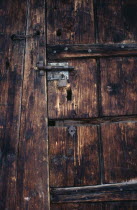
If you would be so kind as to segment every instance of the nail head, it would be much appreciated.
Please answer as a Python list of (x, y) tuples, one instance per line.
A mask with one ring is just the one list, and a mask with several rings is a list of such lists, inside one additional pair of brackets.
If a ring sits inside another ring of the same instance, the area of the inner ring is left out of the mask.
[(93, 51), (90, 49), (88, 49), (88, 53), (91, 53)]

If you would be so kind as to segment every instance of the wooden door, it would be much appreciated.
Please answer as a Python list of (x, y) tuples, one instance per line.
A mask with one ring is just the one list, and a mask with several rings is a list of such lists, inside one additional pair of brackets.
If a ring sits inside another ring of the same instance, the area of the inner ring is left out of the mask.
[[(110, 210), (115, 209), (137, 210), (137, 157), (136, 153), (137, 145), (137, 72), (136, 67), (137, 57), (137, 4), (135, 0), (65, 0), (10, 0), (6, 1), (0, 0), (0, 7), (0, 209), (5, 210), (46, 210), (50, 209), (65, 210), (73, 209), (80, 210)], [(45, 62), (46, 69), (52, 69), (45, 74), (36, 70), (37, 62)], [(59, 69), (58, 64), (62, 65), (55, 76), (60, 76), (55, 80), (48, 75), (54, 69)], [(67, 68), (72, 71), (63, 73), (66, 78), (62, 78), (62, 70)], [(49, 181), (50, 183), (50, 194), (49, 191)]]
[(48, 80), (48, 108), (49, 138), (49, 159), (50, 179), (51, 209), (63, 209), (63, 210), (76, 209), (137, 209), (137, 107), (137, 42), (137, 25), (136, 21), (137, 15), (137, 5), (136, 1), (102, 0), (97, 1), (89, 0), (73, 0), (65, 1), (47, 0), (47, 65), (52, 62), (56, 65), (60, 63), (69, 63), (67, 64), (75, 69), (69, 72), (69, 78), (65, 86), (60, 87), (58, 80)]
[(47, 130), (47, 104), (46, 77), (41, 77), (37, 71), (35, 71), (36, 64), (40, 59), (45, 60), (46, 58), (45, 8), (45, 0), (14, 0), (16, 1), (8, 0), (6, 1), (2, 0), (0, 2), (0, 210), (22, 210), (33, 209), (38, 210), (49, 209), (48, 167), (48, 153)]

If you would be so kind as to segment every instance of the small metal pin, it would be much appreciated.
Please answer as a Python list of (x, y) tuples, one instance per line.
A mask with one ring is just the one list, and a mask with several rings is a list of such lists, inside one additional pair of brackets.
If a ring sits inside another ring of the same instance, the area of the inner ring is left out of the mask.
[(40, 76), (44, 76), (45, 74), (46, 73), (42, 70), (40, 70), (39, 73)]
[(88, 49), (88, 53), (91, 53), (93, 51), (90, 49)]
[(107, 91), (110, 92), (112, 92), (112, 86), (108, 85), (107, 87)]
[(35, 69), (33, 70), (38, 71), (38, 67), (37, 66), (33, 68)]

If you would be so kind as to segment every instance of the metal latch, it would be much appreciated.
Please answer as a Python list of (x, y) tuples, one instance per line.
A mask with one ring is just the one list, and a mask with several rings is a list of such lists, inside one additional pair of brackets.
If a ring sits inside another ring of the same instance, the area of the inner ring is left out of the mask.
[(67, 86), (67, 85), (69, 78), (69, 71), (74, 70), (74, 67), (70, 66), (69, 65), (69, 64), (65, 62), (63, 63), (48, 63), (48, 65), (44, 65), (43, 61), (39, 61), (41, 62), (37, 63), (37, 70), (39, 70), (41, 76), (45, 75), (45, 70), (47, 73), (47, 80), (51, 81), (56, 80), (58, 80), (58, 87), (63, 87)]

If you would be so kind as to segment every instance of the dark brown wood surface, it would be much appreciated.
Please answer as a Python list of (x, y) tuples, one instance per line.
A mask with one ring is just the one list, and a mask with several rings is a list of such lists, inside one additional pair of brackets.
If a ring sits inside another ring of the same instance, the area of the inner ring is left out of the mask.
[(47, 126), (47, 108), (46, 77), (39, 76), (39, 73), (35, 71), (35, 68), (37, 61), (41, 60), (45, 61), (46, 58), (45, 49), (46, 44), (45, 39), (45, 0), (36, 1), (38, 0), (29, 0), (27, 7), (28, 11), (27, 20), (27, 27), (26, 34), (32, 34), (38, 31), (38, 36), (31, 38), (26, 38), (26, 51), (25, 55), (24, 76), (23, 85), (22, 106), (22, 110), (20, 132), (20, 139), (18, 151), (18, 167), (17, 188), (18, 192), (17, 209), (33, 209), (37, 210), (42, 209), (49, 210), (49, 186), (48, 179), (49, 181), (48, 172), (48, 149)]
[(20, 121), (21, 107), (22, 87), (23, 75), (24, 55), (25, 43), (24, 41), (18, 42), (12, 42), (11, 38), (12, 34), (19, 33), (25, 33), (26, 23), (26, 15), (27, 11), (26, 6), (27, 6), (25, 1), (15, 0), (13, 5), (13, 2), (9, 0), (10, 1), (0, 1), (0, 209), (16, 209), (16, 196), (17, 172), (18, 150), (19, 137)]
[(86, 203), (86, 204), (81, 203), (77, 203), (61, 204), (52, 204), (51, 206), (51, 210), (136, 210), (137, 208), (137, 202), (135, 201), (129, 201), (125, 202), (125, 201), (123, 202), (110, 202), (94, 203)]
[[(58, 86), (58, 81), (48, 81), (48, 115), (50, 119), (58, 119), (63, 118), (61, 119), (70, 118), (83, 118), (96, 117), (98, 116), (97, 105), (98, 107), (97, 96), (97, 72), (96, 63), (95, 59), (83, 59), (79, 60), (74, 60), (68, 61), (69, 65), (74, 67), (74, 71), (71, 71), (69, 81), (66, 87), (60, 88)], [(71, 90), (71, 97), (69, 97), (69, 94)]]
[[(135, 182), (131, 191), (127, 188), (124, 192), (122, 188), (110, 190), (108, 194), (99, 190), (99, 197), (96, 193), (86, 194), (86, 191), (78, 191), (72, 190), (74, 186), (79, 186), (81, 190), (85, 184), (92, 188), (93, 183), (89, 178), (93, 168), (96, 169), (94, 163), (92, 169), (87, 172), (87, 168), (91, 166), (92, 162), (97, 161), (96, 156), (90, 156), (90, 162), (86, 162), (89, 156), (89, 150), (84, 150), (80, 167), (79, 173), (77, 173), (77, 166), (73, 168), (75, 164), (74, 151), (79, 152), (75, 148), (79, 148), (80, 143), (88, 145), (88, 149), (96, 140), (83, 132), (88, 128), (92, 134), (91, 126), (97, 127), (98, 150), (98, 158), (99, 164), (97, 165), (99, 173), (95, 173), (98, 177), (93, 180), (100, 180), (95, 184), (97, 188), (100, 181), (102, 188), (107, 183), (115, 183), (127, 181), (136, 181), (136, 167), (137, 161), (135, 153), (137, 136), (136, 131), (137, 108), (136, 104), (137, 100), (136, 47), (136, 42), (137, 38), (136, 33), (136, 12), (137, 4), (134, 0), (128, 1), (110, 1), (106, 0), (92, 1), (91, 0), (87, 10), (87, 5), (88, 1), (69, 1), (48, 1), (47, 7), (49, 5), (47, 20), (48, 29), (47, 34), (47, 55), (48, 61), (61, 62), (69, 62), (74, 68), (74, 73), (70, 73), (70, 78), (67, 87), (61, 88), (57, 87), (57, 81), (48, 81), (48, 104), (49, 114), (50, 174), (50, 186), (54, 187), (51, 191), (51, 202), (70, 202), (69, 204), (52, 204), (50, 209), (132, 209), (136, 209), (136, 203), (128, 202), (99, 203), (78, 204), (84, 200), (95, 202), (102, 201), (137, 200)], [(72, 141), (68, 133), (68, 128), (72, 125), (76, 127), (76, 135), (74, 137), (76, 144)], [(72, 26), (69, 27), (69, 20), (72, 20)], [(77, 18), (82, 21), (76, 23)], [(85, 173), (86, 183), (83, 179)], [(82, 140), (79, 144), (80, 135)], [(82, 12), (78, 14), (79, 8)], [(71, 202), (78, 202), (73, 205)], [(82, 131), (78, 134), (78, 129)], [(72, 153), (67, 152), (71, 149)], [(57, 192), (61, 192), (60, 196)]]
[[(133, 0), (120, 1), (98, 0), (71, 0), (65, 1), (47, 0), (22, 0), (9, 1), (0, 0), (0, 7), (0, 209), (7, 210), (50, 209), (49, 180), (49, 171), (50, 173), (51, 203), (56, 202), (56, 204), (51, 204), (51, 209), (70, 209), (133, 210), (137, 210), (137, 202), (129, 202), (125, 200), (137, 200), (136, 190), (137, 166), (136, 144), (137, 136), (137, 74), (136, 68), (137, 62), (136, 58), (137, 52), (137, 22), (137, 2)], [(66, 87), (59, 88), (56, 80), (47, 82), (46, 75), (40, 76), (39, 71), (35, 71), (37, 62), (42, 61), (48, 66), (47, 59), (53, 62), (63, 62), (64, 60), (74, 67), (74, 71), (70, 71), (70, 77)], [(49, 121), (49, 135), (47, 127)], [(77, 203), (85, 201), (89, 203)], [(125, 202), (116, 202), (121, 200)]]
[[(47, 138), (47, 123), (46, 94), (45, 77), (40, 77), (34, 68), (38, 59), (46, 59), (45, 50), (45, 1), (25, 1), (15, 0), (14, 2), (9, 0), (10, 1), (0, 1), (0, 68), (0, 148), (0, 209), (4, 210), (9, 209), (13, 210), (18, 209), (49, 209), (49, 198), (48, 175), (48, 158), (47, 153), (48, 149)], [(33, 34), (37, 34), (39, 36), (33, 36)], [(39, 50), (36, 52), (39, 47)]]
[(103, 117), (99, 117), (86, 119), (82, 119), (76, 120), (78, 119), (62, 120), (64, 119), (56, 120), (49, 120), (48, 122), (49, 126), (70, 126), (72, 124), (75, 126), (80, 125), (78, 126), (83, 125), (99, 125), (103, 123), (121, 122), (131, 121), (133, 122), (137, 121), (137, 115), (129, 115), (127, 116), (117, 116)]
[(131, 181), (133, 182), (128, 182), (122, 183), (102, 185), (90, 186), (81, 187), (59, 188), (51, 188), (51, 201), (54, 203), (68, 203), (89, 202), (113, 201), (128, 200), (137, 200), (137, 182)]
[(76, 131), (73, 137), (69, 132), (69, 128), (63, 127), (49, 127), (49, 144), (50, 166), (50, 187), (76, 186), (91, 185), (95, 185), (100, 183), (99, 158), (98, 143), (99, 145), (98, 138), (98, 133), (97, 126), (83, 126), (75, 127)]
[(76, 44), (76, 43), (80, 44), (85, 43), (83, 44), (94, 43), (95, 40), (94, 35), (94, 20), (93, 5), (93, 1), (88, 0), (84, 0), (77, 1), (79, 0), (60, 1), (52, 0), (53, 1), (49, 0), (47, 2), (47, 12), (48, 10), (47, 17), (48, 22), (47, 27), (47, 33), (48, 31), (47, 38), (48, 44), (64, 44), (62, 43), (71, 44), (69, 43)]
[(47, 55), (48, 59), (57, 59), (57, 60), (61, 59), (65, 60), (69, 58), (73, 58), (92, 57), (114, 57), (122, 55), (125, 56), (129, 56), (133, 55), (136, 56), (137, 54), (137, 44), (135, 43), (119, 43), (115, 44), (77, 44), (72, 45), (74, 44), (51, 45), (47, 45)]
[[(101, 73), (100, 78), (98, 77), (99, 71), (96, 63), (94, 59), (83, 59), (71, 62), (68, 63), (73, 66), (74, 66), (75, 70), (70, 74), (69, 82), (66, 88), (59, 88), (57, 85), (58, 81), (48, 81), (48, 93), (49, 101), (48, 99), (49, 107), (49, 119), (74, 118), (86, 118), (97, 117), (100, 109), (100, 116), (108, 116), (129, 115), (133, 115), (137, 113), (137, 108), (136, 104), (137, 100), (137, 76), (136, 65), (137, 61), (135, 57), (124, 58), (123, 56), (118, 58), (104, 58), (100, 59), (100, 71)], [(71, 100), (67, 100), (67, 95), (70, 90), (72, 95)], [(97, 88), (99, 88), (100, 96), (97, 90)], [(100, 104), (98, 104), (98, 99), (100, 99)], [(101, 86), (98, 85), (101, 83)]]
[(128, 181), (136, 181), (137, 179), (137, 155), (136, 151), (137, 147), (137, 122), (122, 122), (120, 123), (112, 123), (108, 124), (108, 123), (102, 125), (101, 127), (102, 139), (103, 147), (104, 167), (104, 182), (107, 183), (112, 183)]
[(78, 204), (72, 203), (68, 203), (70, 204), (51, 204), (51, 210), (95, 210), (99, 209), (99, 210), (101, 209), (102, 210), (102, 205), (100, 204), (94, 203), (96, 204), (87, 203), (89, 204), (77, 203)]
[(99, 43), (125, 43), (129, 42), (132, 43), (137, 41), (136, 30), (137, 25), (136, 21), (137, 15), (136, 11), (137, 9), (137, 2), (134, 0), (126, 0), (128, 1), (123, 0), (119, 1), (119, 0), (112, 1), (106, 0), (99, 0), (101, 1), (96, 1), (97, 14), (98, 26), (98, 31)]
[(137, 62), (137, 58), (126, 58), (121, 57), (117, 58), (100, 59), (101, 82), (101, 87), (102, 115), (105, 116), (109, 116), (128, 115), (137, 114), (137, 73), (136, 68)]

